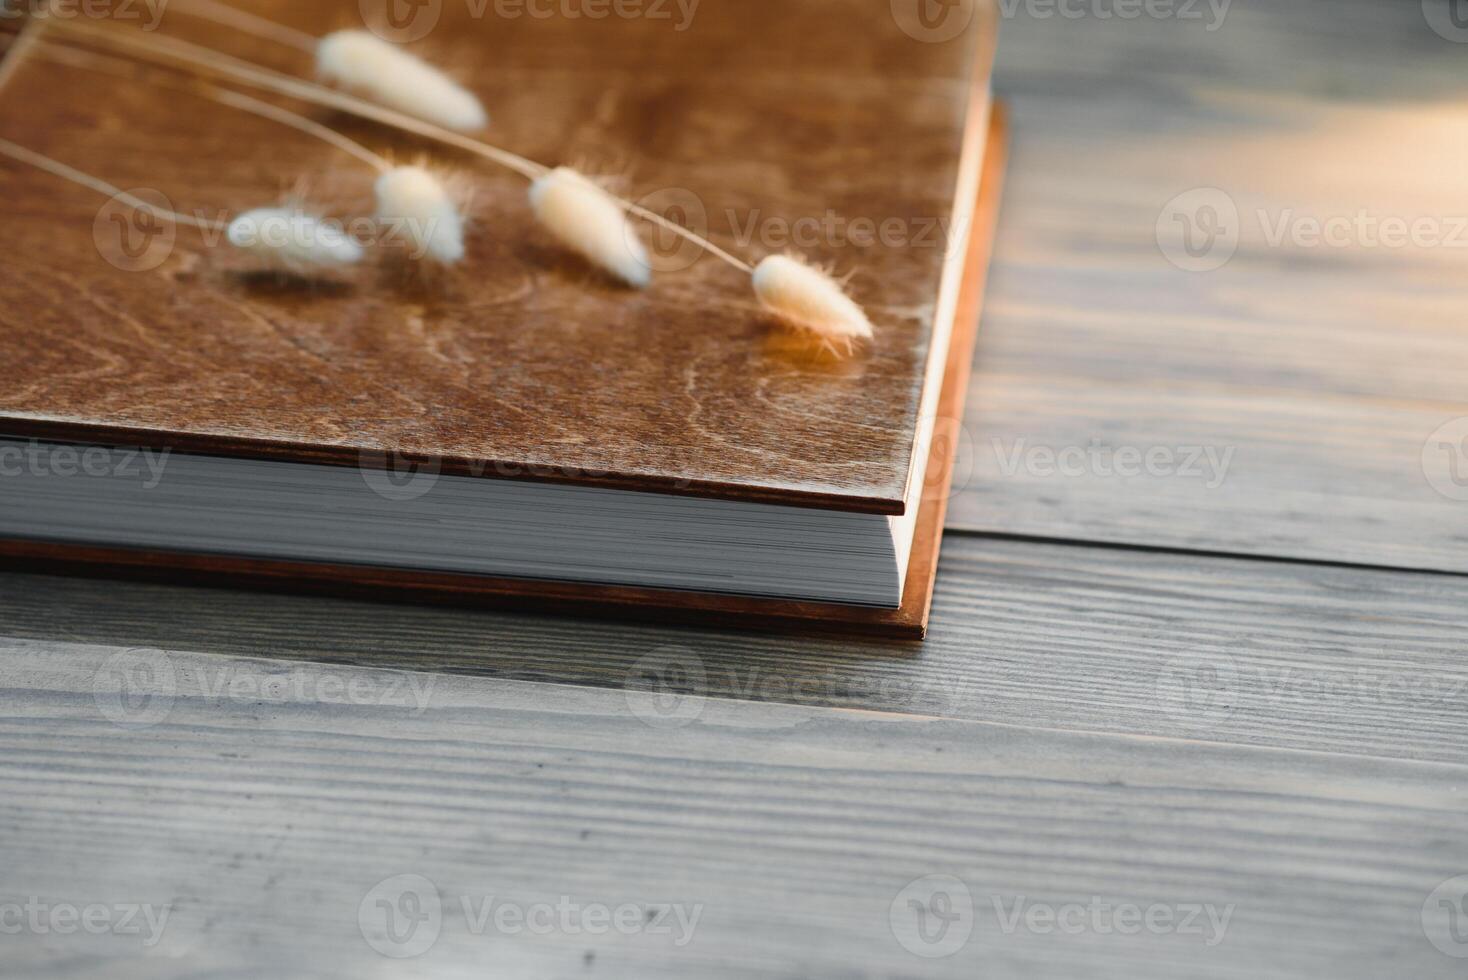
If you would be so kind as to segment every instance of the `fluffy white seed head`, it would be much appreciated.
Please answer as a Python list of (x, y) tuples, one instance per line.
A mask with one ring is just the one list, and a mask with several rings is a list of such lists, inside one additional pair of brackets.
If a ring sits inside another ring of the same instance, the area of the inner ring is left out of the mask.
[(376, 215), (388, 235), (396, 237), (408, 244), (413, 259), (431, 259), (448, 265), (460, 261), (465, 253), (462, 215), (442, 182), (422, 166), (400, 166), (382, 174), (375, 184)]
[(481, 103), (472, 93), (423, 60), (365, 30), (342, 30), (323, 37), (317, 48), (317, 70), (322, 79), (371, 100), (404, 113), (454, 130), (475, 131), (487, 126), (488, 117)]
[(843, 347), (848, 350), (857, 342), (870, 339), (873, 334), (872, 324), (862, 308), (847, 295), (840, 284), (827, 273), (790, 256), (770, 256), (759, 263), (753, 274), (753, 284), (757, 297), (765, 309), (790, 327), (808, 333), (833, 349)]
[(651, 264), (644, 246), (622, 208), (613, 197), (584, 176), (570, 168), (560, 167), (535, 180), (530, 188), (530, 202), (539, 221), (560, 241), (590, 261), (632, 286), (645, 287), (651, 282)]
[(235, 217), (226, 228), (226, 236), (232, 246), (254, 258), (262, 268), (276, 271), (304, 273), (354, 264), (363, 258), (362, 247), (340, 228), (298, 210), (278, 207), (266, 207), (248, 211)]

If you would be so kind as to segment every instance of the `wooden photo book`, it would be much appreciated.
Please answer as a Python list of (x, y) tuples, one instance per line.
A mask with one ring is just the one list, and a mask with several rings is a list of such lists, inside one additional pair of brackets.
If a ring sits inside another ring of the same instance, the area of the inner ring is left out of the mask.
[[(372, 213), (376, 171), (338, 145), (207, 96), (195, 73), (137, 59), (93, 35), (106, 31), (151, 44), (182, 40), (309, 81), (312, 55), (171, 0), (162, 14), (68, 26), (36, 17), (0, 63), (0, 136), (129, 192), (121, 201), (11, 158), (0, 159), (9, 204), (0, 213), (9, 266), (0, 293), (0, 555), (9, 565), (570, 612), (917, 637), (925, 634), (1004, 160), (1004, 128), (988, 91), (997, 20), (985, 0), (940, 6), (948, 25), (886, 0), (706, 0), (691, 4), (531, 6), (457, 0), (393, 7), (398, 18), (367, 26), (448, 72), (481, 99), (490, 121), (476, 137), (540, 163), (575, 167), (614, 193), (695, 231), (743, 263), (787, 252), (843, 277), (875, 333), (849, 353), (820, 349), (761, 308), (748, 274), (651, 222), (635, 221), (652, 273), (646, 288), (629, 287), (566, 248), (535, 217), (524, 177), (467, 151), (361, 117), (216, 77), (215, 82), (311, 118), (395, 162), (423, 162), (455, 189), (466, 211), (463, 260), (427, 268), (378, 249), (347, 271), (305, 275), (261, 271), (215, 227), (245, 210), (297, 199), (336, 219)], [(315, 37), (362, 26), (369, 0), (230, 0), (230, 8)], [(134, 202), (206, 219), (202, 228), (165, 221)]]

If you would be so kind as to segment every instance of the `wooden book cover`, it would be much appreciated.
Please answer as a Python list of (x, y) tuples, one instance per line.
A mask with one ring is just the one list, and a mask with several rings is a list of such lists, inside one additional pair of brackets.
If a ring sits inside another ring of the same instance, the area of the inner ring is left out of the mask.
[[(540, 16), (528, 6), (448, 1), (412, 7), (433, 22), (380, 21), (465, 80), (491, 111), (490, 139), (534, 159), (615, 177), (622, 193), (696, 228), (722, 247), (753, 260), (788, 249), (852, 274), (850, 290), (876, 323), (876, 339), (848, 360), (813, 359), (756, 308), (747, 277), (669, 237), (647, 234), (658, 273), (647, 290), (627, 290), (563, 250), (534, 223), (519, 176), (348, 116), (329, 116), (332, 126), (401, 160), (427, 153), (453, 166), (473, 201), (466, 262), (427, 278), (384, 263), (340, 282), (308, 284), (255, 275), (187, 228), (143, 227), (136, 215), (45, 174), (4, 164), (12, 204), (0, 218), (11, 268), (0, 284), (0, 360), (11, 366), (0, 396), (0, 431), (13, 437), (163, 447), (169, 451), (370, 467), (411, 460), (452, 474), (577, 484), (886, 514), (903, 513), (924, 418), (961, 416), (962, 389), (937, 399), (966, 370), (1003, 148), (989, 136), (988, 76), (996, 28), (984, 3), (953, 5), (962, 29), (939, 29), (906, 5), (835, 0), (729, 0), (637, 5), (638, 15)], [(359, 212), (376, 175), (328, 144), (152, 82), (56, 61), (41, 46), (6, 66), (0, 111), (6, 137), (184, 212), (229, 213), (271, 202), (302, 179), (312, 202), (335, 214)], [(912, 633), (924, 624), (939, 531), (924, 507), (908, 585), (923, 608), (881, 611), (684, 594), (198, 556), (173, 556), (7, 540), (2, 549), (13, 558), (216, 571), (263, 582), (397, 588), (414, 580), (423, 596), (505, 598), (518, 604), (653, 608), (785, 623), (835, 621)], [(309, 73), (309, 57), (182, 14), (183, 3), (151, 27), (295, 73)], [(316, 35), (362, 21), (335, 2), (240, 0), (238, 6)], [(972, 210), (987, 145), (986, 207)]]

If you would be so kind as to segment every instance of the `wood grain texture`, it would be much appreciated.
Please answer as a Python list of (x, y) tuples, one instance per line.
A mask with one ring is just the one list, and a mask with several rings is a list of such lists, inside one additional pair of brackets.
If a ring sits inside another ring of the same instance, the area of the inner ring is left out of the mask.
[(957, 305), (949, 338), (950, 351), (942, 380), (929, 456), (924, 473), (901, 604), (895, 609), (614, 585), (501, 578), (411, 569), (265, 559), (215, 554), (185, 554), (99, 544), (0, 538), (0, 567), (108, 573), (126, 577), (390, 599), (415, 598), (423, 601), (472, 607), (530, 609), (667, 622), (675, 621), (765, 629), (920, 640), (926, 635), (953, 472), (959, 456), (962, 415), (990, 258), (990, 244), (1006, 161), (1007, 113), (997, 105), (989, 115), (989, 135)]
[[(1438, 494), (1424, 469), (1424, 448), (1440, 425), (1468, 415), (1468, 331), (1464, 327), (1468, 192), (1445, 161), (1461, 158), (1468, 125), (1460, 46), (1431, 31), (1418, 3), (1275, 3), (1237, 0), (1218, 26), (1206, 4), (1191, 5), (1195, 19), (1030, 17), (1023, 2), (1004, 23), (995, 88), (1013, 104), (1014, 154), (967, 419), (975, 456), (966, 490), (953, 501), (949, 527), (1458, 571), (1468, 571), (1468, 503)], [(1228, 264), (1212, 272), (1184, 272), (1164, 258), (1155, 236), (1159, 216), (1175, 194), (1216, 187), (1238, 208), (1239, 247)], [(1220, 483), (1206, 464), (1180, 476), (1182, 452), (1159, 475), (1115, 476), (1107, 452), (1190, 448), (1233, 455)], [(1424, 221), (1446, 244), (1397, 247), (1371, 243), (1369, 221)], [(1308, 222), (1346, 219), (1344, 245), (1309, 245)], [(1094, 448), (1103, 454), (1096, 465), (1073, 455), (1067, 475), (1043, 454)], [(1452, 479), (1450, 455), (1434, 450), (1426, 463), (1439, 482)], [(1281, 221), (1305, 237), (1271, 244)]]
[(533, 616), (375, 605), (362, 602), (8, 574), (0, 577), (0, 635), (19, 639), (138, 646), (622, 688), (649, 675), (678, 690), (718, 697), (934, 715), (1054, 729), (1185, 738), (1267, 747), (1450, 762), (1468, 758), (1468, 677), (1462, 630), (1468, 582), (1452, 577), (995, 541), (948, 536), (929, 637), (923, 646), (897, 642), (751, 636), (708, 629), (675, 629)]
[[(924, 246), (865, 232), (866, 223), (945, 229), (967, 220), (959, 179), (982, 159), (982, 129), (964, 153), (972, 105), (984, 95), (995, 31), (985, 16), (949, 44), (926, 44), (904, 33), (887, 8), (825, 0), (703, 0), (691, 21), (627, 17), (500, 16), (504, 4), (432, 4), (438, 20), (420, 49), (443, 55), (489, 103), (494, 141), (532, 158), (622, 177), (626, 194), (667, 210), (753, 260), (797, 245), (811, 260), (862, 271), (852, 288), (878, 324), (878, 338), (864, 356), (837, 364), (799, 354), (756, 308), (748, 276), (666, 240), (658, 262), (674, 267), (643, 293), (612, 286), (554, 244), (532, 221), (523, 178), (435, 150), (474, 202), (468, 261), (433, 281), (375, 265), (354, 279), (311, 285), (246, 276), (236, 260), (185, 229), (134, 264), (118, 236), (139, 249), (149, 240), (92, 193), (8, 164), (4, 175), (16, 204), (0, 220), (17, 264), (0, 289), (0, 349), (18, 372), (0, 398), (0, 418), (14, 434), (169, 444), (174, 449), (358, 464), (365, 451), (442, 460), (445, 471), (626, 486), (901, 513), (940, 293), (953, 303), (960, 268), (941, 229)], [(156, 189), (185, 212), (230, 213), (272, 202), (298, 178), (308, 178), (312, 202), (343, 221), (370, 211), (372, 170), (313, 138), (204, 100), (35, 58), (18, 65), (0, 105), (8, 136), (124, 186)], [(161, 28), (293, 70), (310, 69), (300, 55), (229, 34), (172, 11)], [(335, 27), (348, 4), (255, 0), (239, 4), (316, 33)], [(409, 159), (432, 148), (369, 125), (332, 120), (378, 151)], [(788, 239), (798, 221), (812, 241)]]
[[(0, 576), (0, 901), (173, 903), (176, 910), (156, 948), (129, 937), (0, 936), (0, 976), (48, 980), (279, 976), (793, 977), (1451, 978), (1464, 970), (1429, 944), (1422, 915), (1437, 884), (1468, 872), (1463, 826), (1465, 700), (1464, 577), (1005, 540), (952, 533), (946, 543), (929, 642), (923, 646), (768, 637), (17, 574)], [(1461, 64), (1415, 28), (1419, 4), (1239, 3), (1214, 41), (1171, 46), (1177, 25), (1144, 21), (1008, 23), (1015, 59), (1025, 58), (1028, 119), (1069, 125), (1020, 151), (999, 303), (986, 323), (970, 426), (1065, 443), (1121, 431), (1120, 444), (1200, 442), (1214, 431), (1264, 455), (1212, 496), (1098, 478), (1082, 489), (996, 484), (983, 470), (954, 510), (959, 524), (1002, 519), (1005, 529), (1443, 566), (1459, 512), (1412, 505), (1394, 463), (1425, 402), (1456, 405), (1451, 373), (1460, 348), (1438, 305), (1456, 287), (1401, 271), (1399, 294), (1368, 255), (1359, 282), (1318, 256), (1239, 255), (1223, 271), (1318, 308), (1320, 318), (1232, 289), (1219, 307), (1196, 281), (1140, 275), (1146, 228), (1190, 158), (1156, 133), (1220, 138), (1194, 83), (1252, 92), (1257, 106), (1302, 91), (1309, 120), (1334, 99), (1354, 117), (1368, 104), (1448, 103), (1461, 91)], [(690, 944), (664, 936), (474, 935), (458, 900), (691, 903), (704, 910)], [(994, 913), (1027, 902), (1234, 906), (1226, 935), (1212, 947), (1199, 935), (1005, 933)], [(437, 944), (417, 962), (380, 959), (365, 944), (357, 918), (373, 885), (400, 873), (428, 876), (448, 908)], [(919, 960), (895, 941), (889, 915), (905, 884), (931, 873), (961, 877), (976, 907), (974, 936), (949, 959)], [(1168, 167), (1128, 158), (1151, 185), (1116, 167), (1100, 131), (1108, 115)], [(1111, 223), (1056, 170), (1054, 149), (1071, 155), (1070, 181), (1116, 191)], [(1364, 307), (1401, 313), (1414, 295), (1427, 318), (1401, 317), (1394, 346)], [(164, 674), (127, 669), (165, 664), (174, 672), (170, 702), (145, 697)], [(1344, 343), (1334, 331), (1348, 297), (1363, 304)], [(1375, 434), (1349, 449), (1341, 418)], [(110, 697), (125, 677), (141, 685), (127, 703)], [(1111, 313), (1080, 318), (1072, 295)], [(1256, 168), (1287, 176), (1297, 171), (1272, 157)], [(1239, 114), (1238, 132), (1260, 132), (1253, 111)]]
[[(652, 728), (620, 692), (167, 653), (173, 684), (168, 700), (109, 701), (118, 648), (46, 644), (7, 649), (0, 740), (5, 897), (34, 895), (50, 903), (170, 903), (175, 909), (151, 949), (136, 936), (8, 936), (3, 972), (28, 978), (254, 976), (351, 977), (396, 975), (495, 976), (894, 976), (1299, 977), (1460, 976), (1460, 965), (1428, 944), (1420, 913), (1431, 890), (1468, 864), (1460, 823), (1465, 767), (1024, 730), (992, 725), (785, 706), (686, 700), (694, 719), (678, 729)], [(510, 906), (671, 903), (700, 915), (685, 945), (669, 934), (475, 933), (474, 912), (487, 898)], [(948, 959), (921, 959), (898, 945), (889, 918), (907, 883), (934, 874), (960, 878), (973, 896), (972, 937)], [(1055, 906), (1104, 902), (1228, 913), (1224, 930), (1125, 935), (1101, 927), (1051, 934), (999, 925), (1017, 902)], [(443, 903), (437, 942), (409, 964), (383, 959), (364, 942), (359, 915), (373, 928), (375, 886), (404, 873), (426, 878)], [(424, 696), (395, 701), (388, 688), (412, 680)], [(328, 679), (355, 694), (333, 703)], [(108, 715), (149, 724), (119, 728)]]

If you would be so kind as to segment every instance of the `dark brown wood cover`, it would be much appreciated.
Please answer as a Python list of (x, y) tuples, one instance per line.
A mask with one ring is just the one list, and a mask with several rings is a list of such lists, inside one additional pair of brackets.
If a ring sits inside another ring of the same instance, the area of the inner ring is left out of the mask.
[[(626, 194), (687, 218), (748, 260), (793, 248), (844, 273), (877, 325), (877, 338), (864, 355), (836, 365), (795, 356), (755, 307), (747, 276), (707, 256), (660, 275), (645, 293), (619, 287), (564, 251), (533, 223), (522, 177), (379, 127), (307, 108), (377, 150), (405, 160), (430, 152), (472, 199), (473, 224), (463, 267), (424, 280), (380, 264), (333, 283), (284, 283), (243, 274), (239, 260), (186, 227), (152, 235), (93, 193), (8, 161), (0, 163), (7, 204), (0, 212), (8, 269), (0, 281), (0, 430), (48, 438), (140, 442), (186, 451), (354, 464), (382, 449), (440, 461), (445, 471), (576, 482), (886, 513), (901, 512), (969, 111), (987, 81), (996, 25), (988, 5), (963, 2), (947, 14), (968, 26), (948, 41), (901, 5), (879, 0), (749, 0), (587, 5), (608, 17), (535, 16), (527, 4), (438, 0), (403, 10), (438, 18), (414, 49), (454, 68), (483, 99), (492, 116), (489, 139), (538, 160), (616, 177)], [(276, 202), (300, 181), (311, 201), (341, 219), (370, 212), (373, 171), (341, 151), (275, 123), (142, 81), (57, 64), (30, 53), (0, 92), (5, 135), (124, 187), (163, 195), (178, 211), (225, 214)], [(187, 18), (184, 3), (169, 6), (159, 29), (291, 71), (310, 71), (307, 55)], [(315, 33), (362, 23), (355, 3), (238, 0), (237, 5)], [(145, 4), (128, 4), (134, 23), (107, 26), (136, 31), (146, 21)], [(670, 240), (655, 250), (674, 265), (685, 264)]]

